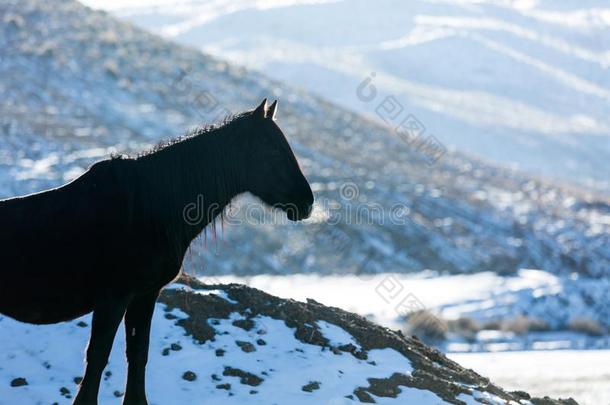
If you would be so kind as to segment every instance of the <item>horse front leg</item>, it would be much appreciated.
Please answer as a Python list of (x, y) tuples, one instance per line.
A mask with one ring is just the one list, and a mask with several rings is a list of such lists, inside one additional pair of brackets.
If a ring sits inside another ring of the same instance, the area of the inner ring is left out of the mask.
[(148, 405), (145, 390), (145, 373), (148, 356), (151, 323), (155, 305), (159, 292), (155, 292), (137, 297), (131, 302), (127, 309), (125, 320), (127, 347), (128, 375), (125, 395), (123, 405)]
[(128, 297), (106, 297), (94, 307), (91, 335), (86, 353), (86, 367), (85, 374), (79, 388), (78, 393), (74, 401), (73, 405), (96, 405), (102, 373), (107, 364), (108, 359), (118, 327), (125, 313), (129, 299)]

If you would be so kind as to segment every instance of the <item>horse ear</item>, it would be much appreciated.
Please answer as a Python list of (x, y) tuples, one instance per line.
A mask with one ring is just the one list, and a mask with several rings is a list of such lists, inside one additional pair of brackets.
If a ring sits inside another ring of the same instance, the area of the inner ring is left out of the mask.
[(275, 100), (268, 109), (266, 117), (268, 119), (274, 120), (276, 114), (278, 102), (279, 101)]
[(266, 115), (267, 103), (267, 99), (265, 98), (259, 106), (254, 110), (253, 115), (258, 118), (264, 119)]

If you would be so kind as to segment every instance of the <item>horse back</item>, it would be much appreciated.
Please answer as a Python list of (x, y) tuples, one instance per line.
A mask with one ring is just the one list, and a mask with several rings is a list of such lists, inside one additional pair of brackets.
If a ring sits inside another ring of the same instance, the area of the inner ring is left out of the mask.
[[(34, 319), (21, 319), (38, 323), (56, 322), (62, 318), (89, 312), (91, 304), (91, 288), (102, 280), (101, 273), (109, 259), (108, 252), (117, 241), (117, 237), (121, 232), (122, 217), (126, 214), (125, 200), (117, 183), (117, 177), (111, 160), (97, 163), (81, 176), (72, 182), (58, 188), (26, 196), (0, 201), (0, 276), (3, 280), (0, 286), (0, 311), (19, 319), (15, 311), (19, 308)], [(70, 308), (76, 314), (64, 314), (66, 308)], [(55, 303), (57, 314), (51, 314)]]
[(11, 246), (13, 249), (2, 249), (2, 256), (22, 254), (46, 246), (59, 246), (70, 247), (67, 243), (86, 240), (95, 237), (109, 225), (107, 221), (117, 217), (117, 203), (120, 198), (115, 183), (115, 178), (109, 161), (102, 161), (94, 165), (80, 177), (61, 187), (21, 197), (0, 201), (0, 246)]

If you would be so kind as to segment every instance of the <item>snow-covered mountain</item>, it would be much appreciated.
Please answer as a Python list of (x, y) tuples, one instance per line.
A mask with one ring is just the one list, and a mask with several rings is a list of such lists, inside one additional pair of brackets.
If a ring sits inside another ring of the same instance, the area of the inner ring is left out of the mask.
[(82, 172), (89, 163), (115, 152), (134, 151), (168, 137), (179, 135), (191, 126), (255, 106), (264, 97), (280, 98), (278, 121), (292, 143), (316, 194), (317, 206), (313, 220), (305, 224), (290, 224), (278, 218), (244, 218), (244, 200), (235, 206), (221, 242), (196, 242), (188, 265), (207, 274), (411, 272), (427, 268), (455, 272), (493, 271), (511, 273), (520, 268), (537, 268), (557, 273), (598, 277), (610, 274), (610, 204), (606, 198), (577, 189), (563, 188), (454, 153), (433, 156), (384, 127), (262, 75), (238, 68), (188, 48), (180, 47), (72, 1), (51, 0), (46, 2), (6, 0), (0, 3), (2, 55), (0, 62), (0, 129), (0, 195), (6, 198), (61, 184)]
[[(417, 340), (375, 325), (358, 316), (311, 301), (306, 303), (280, 299), (249, 287), (233, 285), (205, 285), (185, 279), (163, 291), (155, 312), (147, 374), (148, 397), (151, 404), (329, 404), (351, 404), (356, 402), (390, 404), (398, 402), (425, 405), (450, 404), (537, 405), (576, 405), (574, 400), (555, 401), (550, 399), (532, 398), (525, 392), (507, 392), (470, 370), (465, 369)], [(19, 403), (38, 404), (46, 403), (69, 404), (81, 378), (83, 355), (91, 322), (90, 315), (71, 322), (41, 327), (23, 324), (0, 316), (0, 340), (3, 344), (0, 356), (0, 405), (11, 405)], [(119, 333), (101, 384), (100, 400), (102, 404), (119, 403), (123, 394), (125, 374), (123, 333)]]
[(610, 192), (610, 9), (605, 1), (543, 0), (511, 1), (487, 0), (472, 1), (424, 0), (412, 1), (390, 0), (372, 1), (360, 0), (234, 0), (110, 1), (84, 0), (86, 4), (107, 9), (116, 15), (169, 38), (254, 69), (321, 95), (345, 107), (376, 117), (375, 110), (379, 100), (363, 102), (355, 93), (357, 86), (374, 71), (374, 82), (380, 96), (393, 95), (405, 110), (418, 117), (427, 129), (446, 144), (491, 160), (555, 178), (574, 182)]

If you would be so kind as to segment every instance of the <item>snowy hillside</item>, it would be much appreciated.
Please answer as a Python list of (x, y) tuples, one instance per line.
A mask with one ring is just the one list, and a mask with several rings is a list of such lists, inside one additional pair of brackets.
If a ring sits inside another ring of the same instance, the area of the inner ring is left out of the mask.
[[(348, 309), (394, 327), (405, 326), (394, 300), (385, 301), (376, 291), (381, 285), (390, 297), (399, 300), (413, 292), (422, 307), (450, 320), (465, 315), (481, 322), (510, 320), (523, 314), (546, 318), (551, 335), (539, 336), (548, 350), (560, 338), (569, 348), (609, 347), (610, 199), (590, 189), (558, 185), (456, 153), (422, 148), (394, 130), (276, 80), (283, 77), (282, 69), (259, 74), (157, 37), (104, 13), (91, 10), (71, 0), (0, 0), (0, 198), (20, 195), (63, 184), (79, 175), (93, 162), (115, 153), (136, 152), (202, 123), (222, 120), (227, 114), (253, 108), (264, 97), (279, 98), (278, 124), (284, 129), (313, 188), (317, 202), (312, 220), (295, 225), (267, 212), (245, 218), (244, 209), (253, 205), (252, 199), (242, 198), (228, 213), (233, 220), (194, 243), (184, 267), (207, 280), (248, 282), (284, 297), (299, 294)], [(28, 393), (33, 399), (52, 393), (59, 404), (74, 392), (74, 378), (79, 376), (87, 331), (76, 322), (39, 328), (0, 319), (1, 360), (0, 365), (0, 396)], [(163, 316), (164, 303), (159, 303), (151, 385), (157, 403), (165, 403), (163, 395), (194, 395), (191, 370), (209, 399), (238, 399), (255, 389), (265, 399), (281, 381), (263, 367), (256, 375), (271, 384), (252, 389), (234, 376), (206, 346), (191, 346), (173, 320)], [(515, 115), (515, 105), (495, 98), (466, 98), (464, 91), (441, 94), (453, 111), (461, 106), (484, 118), (483, 106), (505, 107), (519, 126), (530, 119), (536, 133), (547, 124), (578, 130), (580, 144), (567, 132), (560, 138), (549, 136), (535, 148), (578, 151), (579, 163), (590, 163), (601, 174), (598, 157), (607, 149), (601, 134), (588, 136), (582, 128), (603, 128), (608, 116), (593, 98), (573, 98), (592, 107), (593, 121), (569, 115), (566, 108), (551, 116), (533, 114), (529, 107)], [(480, 331), (474, 339), (450, 338), (446, 343), (455, 350), (530, 348), (537, 343), (527, 335), (514, 337)], [(308, 345), (286, 357), (264, 356), (265, 367), (289, 371), (306, 360), (328, 361), (326, 350), (316, 358)], [(122, 388), (122, 348), (116, 348), (103, 394), (113, 400)], [(437, 132), (448, 121), (409, 107), (435, 136), (468, 136), (477, 132), (467, 122), (459, 133)], [(333, 375), (316, 390), (317, 371), (309, 378), (292, 382), (300, 401), (324, 392), (339, 376)], [(596, 321), (602, 336), (562, 335), (576, 316)], [(234, 327), (228, 311), (215, 327), (248, 340), (251, 332)], [(290, 329), (269, 320), (270, 329), (279, 340), (296, 344)], [(253, 345), (258, 351), (231, 353), (232, 364), (247, 364), (266, 348)], [(487, 120), (486, 135), (513, 134), (495, 118)], [(462, 3), (460, 9), (505, 11), (505, 2), (493, 7), (481, 2), (475, 5)], [(597, 17), (585, 13), (572, 21), (590, 20), (595, 31), (605, 19), (603, 9)], [(375, 365), (341, 357), (356, 369), (370, 376)], [(404, 365), (404, 357), (388, 357), (385, 372)], [(344, 89), (352, 98), (362, 77), (355, 75)], [(170, 377), (153, 371), (175, 357)], [(217, 367), (216, 381), (204, 373), (204, 363)], [(340, 325), (344, 332), (333, 329), (339, 336), (360, 339), (353, 331)], [(570, 159), (559, 150), (550, 163), (558, 165)], [(382, 69), (373, 83), (384, 94)], [(15, 378), (26, 378), (28, 386), (9, 387)], [(231, 16), (219, 0), (217, 17)], [(236, 349), (226, 335), (217, 335), (218, 341)], [(186, 2), (173, 10), (189, 10), (198, 3)], [(176, 392), (163, 390), (168, 381), (181, 389)], [(183, 308), (171, 313), (183, 319), (189, 311)], [(430, 395), (405, 388), (406, 395)], [(69, 356), (61, 351), (72, 346), (78, 348)], [(383, 280), (398, 281), (395, 291)], [(289, 5), (297, 2), (281, 0), (275, 3)], [(562, 113), (569, 118), (552, 121)], [(513, 153), (499, 143), (498, 149)], [(540, 88), (531, 91), (541, 98)], [(590, 371), (599, 380), (599, 370)]]
[(405, 109), (420, 119), (427, 129), (446, 144), (496, 162), (512, 164), (531, 172), (590, 186), (610, 193), (610, 106), (610, 9), (605, 1), (543, 0), (511, 1), (486, 0), (474, 1), (328, 0), (188, 1), (176, 0), (160, 2), (84, 0), (88, 4), (108, 9), (114, 14), (166, 37), (263, 72), (321, 95), (346, 107), (375, 117), (377, 101), (363, 102), (356, 94), (357, 85), (375, 71), (374, 83), (381, 96), (393, 95)]
[(207, 274), (412, 272), (428, 268), (440, 271), (473, 272), (488, 270), (511, 274), (520, 268), (536, 268), (556, 273), (601, 277), (610, 273), (610, 200), (576, 189), (561, 188), (457, 154), (435, 155), (437, 160), (390, 131), (342, 109), (253, 72), (249, 72), (160, 39), (72, 1), (7, 1), (0, 2), (2, 14), (0, 76), (0, 129), (0, 196), (8, 197), (56, 186), (80, 174), (91, 162), (117, 152), (136, 151), (162, 139), (182, 134), (190, 126), (216, 120), (229, 112), (253, 108), (264, 96), (280, 98), (279, 122), (294, 147), (316, 196), (317, 205), (313, 220), (305, 224), (289, 224), (277, 218), (244, 218), (243, 201), (230, 212), (240, 224), (226, 227), (223, 241), (205, 246), (203, 240), (196, 244), (186, 266), (205, 270)]
[[(470, 275), (441, 275), (429, 271), (414, 275), (391, 273), (355, 276), (345, 275), (295, 275), (289, 276), (259, 275), (252, 277), (227, 276), (202, 278), (203, 282), (243, 283), (281, 297), (302, 300), (309, 298), (359, 314), (378, 324), (395, 329), (405, 328), (405, 315), (420, 309), (426, 309), (448, 322), (467, 318), (479, 325), (459, 334), (448, 333), (444, 341), (433, 343), (449, 352), (474, 351), (588, 349), (610, 347), (610, 338), (606, 333), (610, 326), (610, 314), (607, 304), (610, 300), (610, 280), (574, 280), (535, 270), (522, 270), (513, 276), (499, 276), (491, 271)], [(532, 331), (516, 330), (515, 325), (497, 325), (498, 321), (517, 322), (521, 318), (545, 323)], [(573, 330), (572, 323), (586, 319), (601, 326), (599, 333)]]
[[(422, 307), (489, 320), (515, 317), (524, 312), (549, 318), (550, 330), (564, 331), (576, 316), (587, 316), (608, 332), (610, 321), (605, 277), (610, 273), (610, 200), (578, 189), (561, 188), (457, 154), (445, 154), (435, 162), (386, 129), (338, 107), (260, 75), (167, 42), (72, 1), (0, 1), (2, 20), (1, 28), (0, 91), (0, 197), (19, 195), (62, 184), (80, 174), (88, 165), (115, 152), (136, 151), (162, 139), (183, 133), (190, 125), (217, 120), (229, 112), (253, 107), (266, 95), (280, 98), (279, 123), (290, 139), (318, 200), (312, 221), (292, 225), (279, 216), (244, 217), (251, 200), (245, 199), (235, 205), (222, 234), (195, 242), (184, 266), (193, 273), (213, 277), (225, 275), (290, 274), (349, 275), (361, 279), (378, 273), (383, 280), (388, 273), (403, 274), (426, 270), (468, 274), (491, 270), (499, 275), (516, 275), (520, 268), (537, 268), (559, 278), (545, 288), (530, 288), (493, 295), (480, 289), (451, 303), (452, 308), (438, 307), (434, 301), (423, 300)], [(371, 293), (378, 283), (367, 281), (361, 285)], [(503, 311), (482, 311), (483, 305), (495, 305)], [(569, 347), (580, 347), (579, 338), (570, 340)], [(461, 280), (461, 284), (478, 282), (476, 277)], [(402, 288), (414, 293), (410, 282)], [(398, 315), (391, 304), (384, 309)], [(480, 307), (465, 304), (479, 301)], [(596, 341), (585, 347), (599, 347)]]
[[(560, 405), (559, 401), (532, 399), (525, 393), (508, 393), (472, 371), (464, 369), (441, 354), (424, 346), (418, 341), (374, 325), (355, 315), (311, 301), (304, 303), (282, 300), (245, 286), (208, 286), (185, 280), (190, 285), (174, 284), (164, 291), (157, 305), (153, 322), (147, 384), (150, 404), (306, 404), (395, 403), (396, 398), (402, 403), (425, 405), (450, 404), (509, 404)], [(70, 404), (83, 368), (82, 359), (91, 320), (89, 316), (71, 322), (48, 326), (34, 326), (19, 323), (0, 316), (0, 341), (4, 341), (0, 361), (0, 404), (43, 403)], [(100, 400), (102, 404), (120, 403), (125, 377), (123, 333), (119, 333), (101, 386)], [(568, 405), (577, 404), (571, 400), (560, 403)]]

